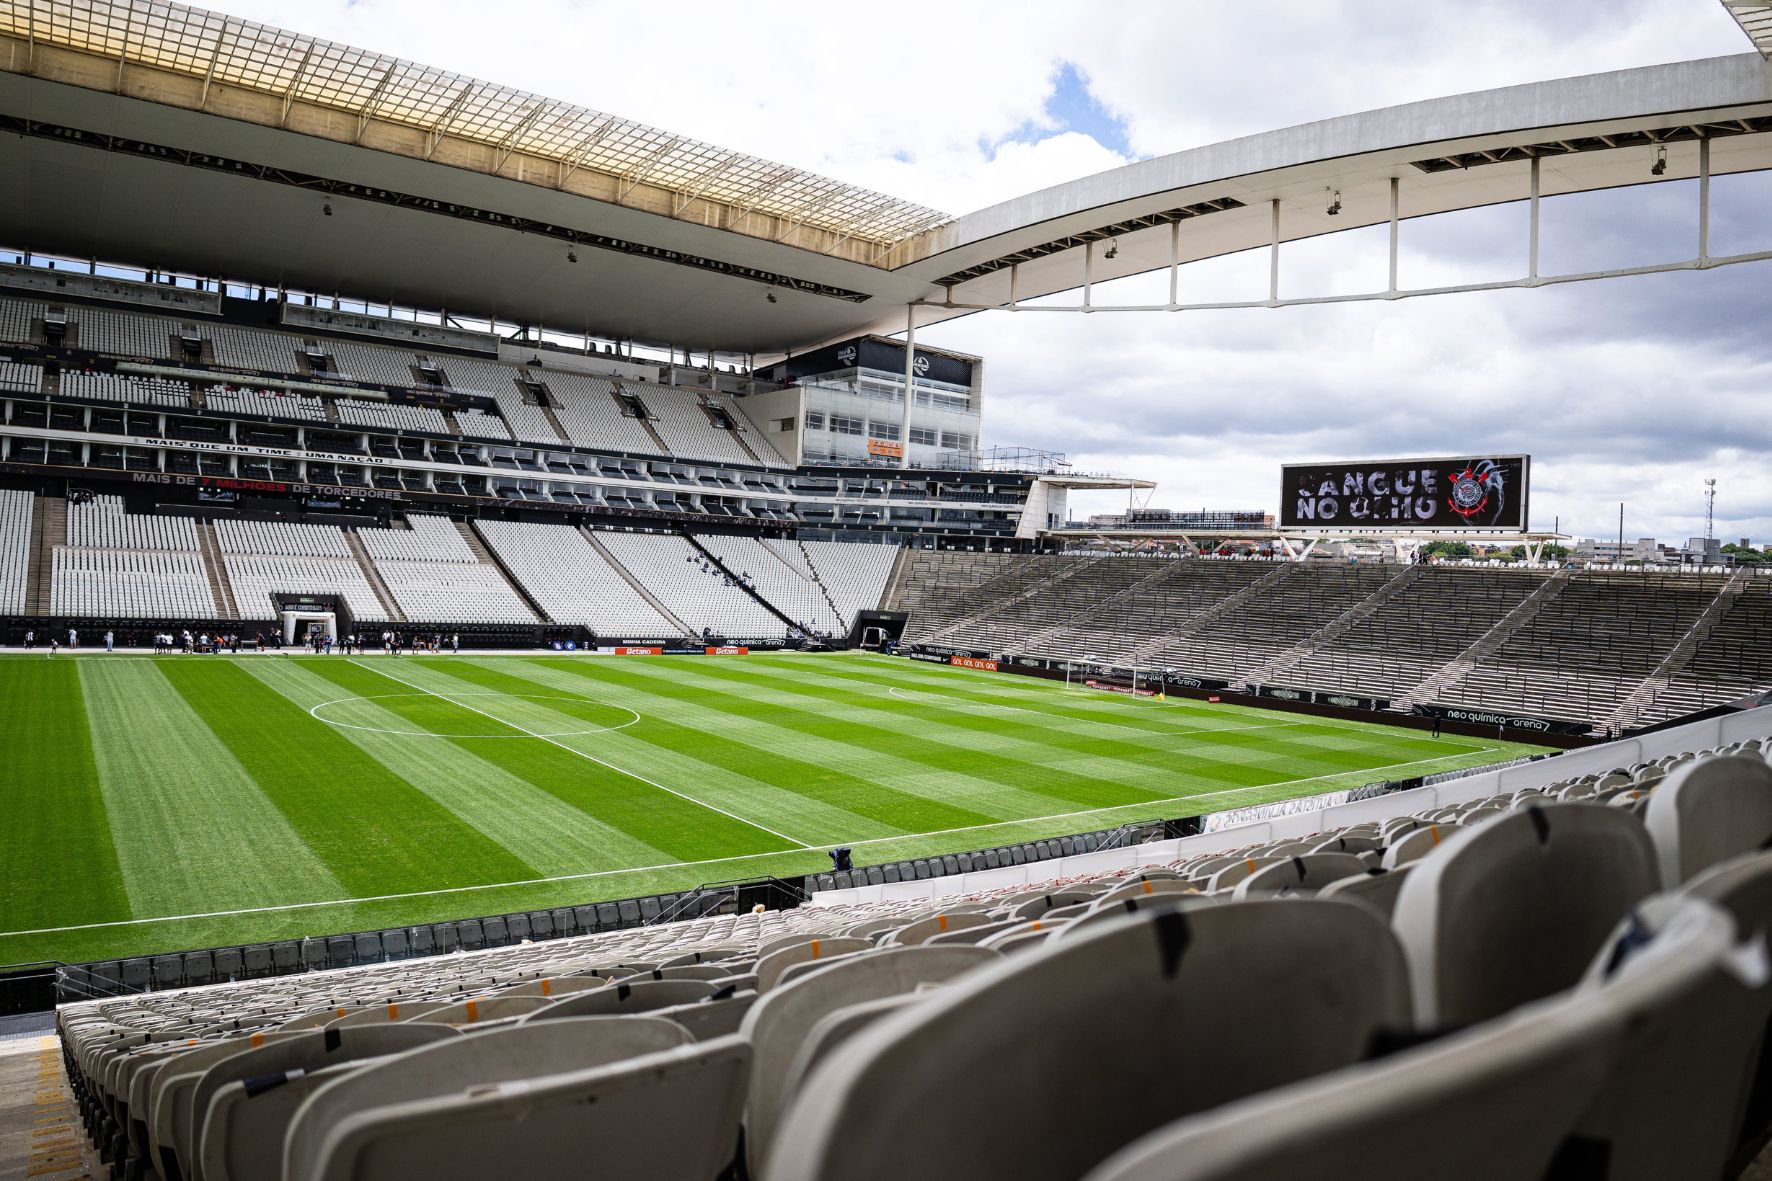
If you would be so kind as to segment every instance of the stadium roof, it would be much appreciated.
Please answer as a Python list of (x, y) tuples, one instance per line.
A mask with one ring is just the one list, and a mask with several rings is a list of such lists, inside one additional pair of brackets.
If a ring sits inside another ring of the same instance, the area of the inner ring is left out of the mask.
[(1722, 0), (1723, 4), (1764, 56), (1772, 60), (1772, 4), (1760, 3), (1756, 0)]
[[(1038, 297), (1185, 262), (1372, 225), (1415, 217), (1526, 199), (1536, 171), (1543, 197), (1676, 180), (1772, 168), (1772, 69), (1758, 53), (1647, 67), (1451, 96), (1323, 120), (1178, 152), (1064, 183), (957, 218), (606, 115), (405, 61), (158, 0), (0, 0), (0, 244), (70, 257), (168, 269), (640, 341), (773, 357), (858, 334), (902, 331), (910, 302), (993, 304)], [(1759, 8), (1730, 1), (1730, 10), (1752, 33)], [(919, 324), (963, 314), (963, 308), (922, 307)]]
[(493, 147), (506, 156), (516, 152), (620, 178), (629, 193), (642, 182), (698, 200), (717, 201), (884, 246), (948, 220), (949, 215), (913, 203), (569, 103), (374, 52), (194, 7), (154, 0), (10, 0), (0, 7), (0, 31), (36, 44), (63, 47), (118, 61), (120, 73), (132, 64), (203, 79), (206, 94), (216, 84), (277, 96), (287, 110), (297, 101), (341, 111), (363, 120), (388, 121)]

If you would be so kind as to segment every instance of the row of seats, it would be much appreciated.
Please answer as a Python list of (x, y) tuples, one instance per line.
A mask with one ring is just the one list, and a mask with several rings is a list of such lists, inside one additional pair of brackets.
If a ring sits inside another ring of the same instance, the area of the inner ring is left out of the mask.
[(33, 495), (27, 491), (0, 488), (0, 615), (23, 615), (27, 604), (32, 536)]
[(1755, 740), (1476, 802), (1449, 819), (1399, 817), (1322, 835), (1306, 850), (1213, 858), (956, 899), (890, 902), (732, 915), (441, 958), (64, 1005), (58, 1016), (66, 1066), (90, 1134), (120, 1166), (135, 1160), (165, 1176), (323, 1178), (557, 1173), (593, 1162), (602, 1176), (713, 1178), (739, 1161), (760, 1181), (1010, 1176), (1029, 1181), (1237, 1181), (1431, 1169), (1455, 1180), (1604, 1176), (1622, 1181), (1711, 1181), (1745, 1158), (1772, 1128), (1762, 1050), (1772, 999), (1762, 942), (1772, 911), (1772, 768)]
[[(905, 641), (953, 648), (1178, 669), (1182, 673), (1381, 698), (1400, 708), (1432, 702), (1607, 724), (1650, 678), (1731, 584), (1725, 576), (1314, 563), (1086, 555), (1007, 555), (921, 550), (910, 553), (892, 608), (910, 612)], [(1640, 721), (1658, 721), (1740, 697), (1746, 688), (1772, 687), (1731, 678), (1682, 677), (1675, 667), (1663, 708), (1641, 710)], [(1729, 635), (1752, 636), (1772, 624), (1772, 597), (1736, 595), (1715, 652), (1723, 651)]]
[(52, 555), (50, 610), (53, 615), (211, 620), (219, 615), (200, 554), (193, 551), (84, 549), (56, 546)]
[(166, 379), (121, 374), (65, 370), (60, 377), (60, 391), (64, 396), (141, 406), (157, 406), (188, 411), (192, 406), (190, 388), (184, 384)]
[(163, 550), (194, 552), (199, 548), (196, 519), (188, 517), (160, 514), (127, 514), (121, 496), (100, 495), (82, 503), (69, 502), (67, 509), (67, 543), (72, 547), (102, 549)]
[(554, 622), (585, 626), (600, 634), (636, 638), (675, 638), (681, 631), (658, 612), (603, 556), (584, 534), (570, 526), (488, 519), (475, 522), (473, 526), (504, 567)]

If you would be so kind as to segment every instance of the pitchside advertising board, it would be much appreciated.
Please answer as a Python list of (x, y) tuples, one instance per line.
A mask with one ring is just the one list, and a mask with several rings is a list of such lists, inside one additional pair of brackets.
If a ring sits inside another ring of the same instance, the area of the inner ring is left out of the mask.
[(1283, 528), (1322, 528), (1418, 531), (1523, 532), (1528, 526), (1529, 455), (1475, 455), (1471, 456), (1285, 465), (1279, 519)]

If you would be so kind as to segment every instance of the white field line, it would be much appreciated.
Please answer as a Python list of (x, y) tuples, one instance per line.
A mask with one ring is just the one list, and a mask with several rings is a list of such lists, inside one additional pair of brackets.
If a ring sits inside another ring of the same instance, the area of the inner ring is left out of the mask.
[(654, 788), (732, 819), (748, 827), (767, 832), (791, 843), (802, 849), (811, 849), (813, 846), (779, 831), (668, 787), (653, 780), (565, 744), (552, 737), (534, 731), (469, 704), (400, 677), (384, 668), (372, 668), (353, 659), (351, 663), (428, 694), (501, 723), (561, 749)]
[[(110, 921), (76, 925), (0, 932), (0, 939), (120, 927), (335, 907), (586, 880), (630, 874), (713, 865), (786, 855), (782, 853), (763, 853), (562, 875), (499, 883), (491, 883), (343, 899)], [(1453, 755), (1293, 780), (1043, 816), (840, 843), (853, 848), (902, 841), (1082, 817), (1129, 810), (1154, 808), (1172, 803), (1200, 800), (1348, 775), (1423, 766), (1465, 756)], [(1500, 747), (1484, 747), (1482, 753), (1500, 751)]]

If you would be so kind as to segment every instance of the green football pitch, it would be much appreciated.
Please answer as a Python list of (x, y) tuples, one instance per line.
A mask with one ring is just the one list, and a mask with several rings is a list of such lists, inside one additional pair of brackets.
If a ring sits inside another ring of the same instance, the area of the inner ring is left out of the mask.
[(752, 876), (825, 870), (829, 846), (852, 845), (858, 864), (981, 847), (1264, 802), (1507, 758), (1536, 748), (1197, 701), (1155, 701), (870, 655), (761, 654), (728, 658), (176, 656), (70, 655), (0, 657), (0, 792), (0, 964), (97, 958), (382, 927), (612, 899)]

